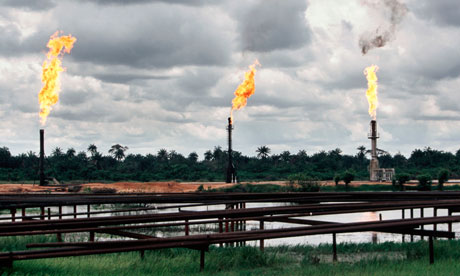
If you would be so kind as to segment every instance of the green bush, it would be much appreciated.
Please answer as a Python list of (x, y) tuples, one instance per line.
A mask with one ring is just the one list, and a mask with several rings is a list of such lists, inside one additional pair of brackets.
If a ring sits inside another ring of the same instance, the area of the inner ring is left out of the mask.
[(399, 185), (399, 187), (401, 191), (404, 190), (404, 183), (405, 183), (410, 180), (410, 175), (406, 173), (403, 173), (396, 175), (396, 179)]
[(447, 182), (450, 176), (450, 172), (446, 169), (441, 169), (438, 174), (438, 189), (442, 191), (443, 190), (443, 186), (445, 182)]
[(422, 174), (417, 177), (418, 183), (419, 181), (418, 190), (421, 191), (427, 191), (431, 190), (432, 180), (432, 179), (431, 175), (427, 174)]
[(341, 179), (340, 175), (336, 174), (333, 179), (335, 183), (336, 187), (338, 185)]
[(112, 188), (95, 188), (90, 191), (94, 194), (115, 194), (117, 192), (116, 189)]
[(318, 192), (320, 189), (320, 185), (317, 179), (308, 175), (308, 174), (303, 173), (299, 173), (297, 174), (291, 175), (288, 177), (291, 188), (295, 189), (295, 185), (296, 186), (298, 187), (298, 191), (305, 192)]
[(348, 189), (349, 185), (350, 182), (354, 180), (356, 172), (355, 174), (355, 172), (351, 170), (348, 170), (343, 174), (342, 179), (345, 183), (346, 189)]

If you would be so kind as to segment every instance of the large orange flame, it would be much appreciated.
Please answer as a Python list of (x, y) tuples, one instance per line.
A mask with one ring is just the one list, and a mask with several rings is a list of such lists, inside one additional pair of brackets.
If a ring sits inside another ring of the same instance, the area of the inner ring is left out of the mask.
[(76, 38), (70, 35), (66, 36), (60, 36), (58, 31), (53, 34), (48, 42), (47, 46), (50, 50), (47, 54), (47, 60), (44, 61), (42, 69), (42, 79), (43, 87), (39, 93), (40, 113), (40, 120), (43, 126), (44, 125), (53, 105), (57, 103), (59, 98), (60, 85), (59, 80), (59, 73), (65, 70), (61, 66), (61, 60), (64, 53), (70, 53)]
[(377, 72), (379, 68), (375, 65), (371, 65), (364, 70), (364, 73), (367, 79), (368, 83), (368, 88), (366, 92), (366, 96), (369, 104), (369, 115), (373, 118), (371, 119), (376, 120), (376, 113), (378, 105), (378, 100), (377, 96), (378, 88), (378, 82), (377, 84), (378, 79), (376, 73)]
[(245, 73), (245, 79), (237, 88), (234, 93), (235, 97), (232, 101), (231, 116), (230, 114), (231, 120), (231, 124), (233, 121), (233, 110), (238, 110), (247, 105), (247, 100), (250, 96), (254, 94), (255, 90), (255, 83), (254, 78), (256, 71), (255, 66), (260, 64), (257, 59), (253, 64), (249, 66), (250, 70)]

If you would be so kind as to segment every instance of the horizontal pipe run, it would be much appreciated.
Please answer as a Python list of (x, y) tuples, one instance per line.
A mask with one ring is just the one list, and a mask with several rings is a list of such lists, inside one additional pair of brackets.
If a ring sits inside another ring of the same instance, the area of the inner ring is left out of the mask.
[(14, 208), (47, 206), (70, 205), (129, 203), (205, 203), (210, 201), (225, 200), (235, 200), (239, 201), (260, 200), (263, 202), (274, 202), (278, 200), (281, 202), (294, 202), (306, 197), (315, 198), (323, 202), (330, 201), (338, 202), (339, 200), (352, 201), (397, 200), (432, 199), (454, 199), (460, 197), (460, 192), (441, 192), (434, 191), (430, 192), (418, 192), (414, 193), (406, 192), (333, 192), (295, 193), (188, 193), (177, 193), (139, 194), (93, 195), (71, 194), (54, 194), (51, 196), (47, 194), (34, 194), (30, 195), (18, 194), (6, 194), (0, 195), (0, 208)]
[[(355, 232), (377, 231), (399, 233), (409, 233), (411, 232), (424, 234), (421, 232), (435, 234), (434, 231), (427, 230), (421, 231), (411, 229), (423, 225), (437, 223), (460, 222), (460, 216), (444, 216), (446, 217), (426, 218), (403, 219), (366, 222), (315, 225), (307, 227), (297, 227), (277, 229), (273, 229), (231, 232), (203, 235), (182, 236), (174, 237), (145, 239), (138, 241), (137, 240), (107, 241), (96, 242), (91, 244), (78, 242), (70, 243), (56, 243), (40, 244), (43, 246), (54, 244), (58, 246), (82, 246), (89, 245), (94, 247), (99, 246), (121, 246), (124, 244), (154, 243), (175, 242), (206, 240), (210, 243), (216, 243), (221, 242), (224, 238), (226, 243), (230, 239), (237, 238), (240, 240), (232, 240), (232, 242), (276, 238), (323, 234)], [(218, 239), (218, 242), (213, 241)]]
[(283, 214), (301, 212), (308, 215), (332, 214), (356, 212), (362, 212), (372, 210), (388, 210), (399, 209), (403, 206), (411, 206), (411, 208), (420, 207), (430, 207), (434, 206), (447, 208), (447, 207), (460, 205), (460, 201), (447, 201), (445, 202), (430, 202), (426, 203), (420, 202), (407, 202), (396, 204), (390, 202), (386, 202), (378, 204), (374, 203), (336, 204), (327, 204), (305, 205), (282, 207), (251, 208), (241, 209), (225, 210), (176, 213), (149, 214), (139, 215), (119, 216), (71, 219), (39, 221), (32, 221), (0, 223), (0, 233), (5, 232), (24, 231), (43, 230), (59, 228), (68, 228), (123, 224), (155, 222), (181, 220), (185, 220), (204, 219), (220, 217), (243, 218), (249, 216), (253, 216)]

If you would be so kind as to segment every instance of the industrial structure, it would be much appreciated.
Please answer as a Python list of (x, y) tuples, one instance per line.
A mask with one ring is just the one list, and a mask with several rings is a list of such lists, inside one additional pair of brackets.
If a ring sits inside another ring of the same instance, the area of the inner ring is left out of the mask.
[(394, 178), (395, 172), (395, 168), (380, 168), (379, 165), (377, 153), (377, 140), (379, 136), (377, 132), (377, 124), (376, 120), (371, 120), (370, 127), (371, 128), (368, 137), (371, 141), (371, 159), (369, 167), (370, 181), (390, 181)]
[[(402, 241), (414, 241), (414, 236), (420, 236), (421, 241), (428, 237), (430, 263), (434, 262), (433, 238), (455, 238), (453, 223), (460, 223), (460, 216), (452, 214), (460, 212), (460, 192), (377, 192), (343, 193), (339, 192), (287, 193), (237, 193), (125, 194), (0, 194), (0, 210), (10, 210), (11, 215), (0, 216), (0, 237), (43, 235), (55, 234), (58, 242), (27, 243), (27, 250), (0, 252), (0, 267), (13, 267), (13, 262), (35, 259), (89, 255), (138, 251), (142, 259), (146, 250), (155, 250), (165, 248), (187, 248), (200, 251), (200, 270), (204, 270), (205, 254), (211, 245), (230, 246), (247, 241), (258, 241), (260, 250), (264, 250), (264, 240), (324, 234), (331, 234), (333, 260), (337, 262), (337, 235), (344, 233), (365, 232), (369, 231), (398, 234), (402, 234)], [(392, 211), (401, 211), (401, 218), (364, 221), (325, 221), (321, 219), (323, 215)], [(150, 234), (151, 230), (159, 227), (179, 227), (183, 229), (182, 235), (171, 237), (157, 237)], [(72, 233), (90, 233), (87, 241), (70, 242), (63, 237)], [(91, 211), (90, 205), (108, 204), (116, 206), (125, 202), (130, 207)], [(203, 234), (196, 230), (199, 225), (214, 226), (215, 231)], [(274, 206), (250, 207), (246, 208), (246, 203), (278, 203)], [(257, 221), (260, 228), (247, 230), (244, 224)], [(110, 239), (97, 239), (96, 234), (111, 235)], [(135, 204), (128, 203), (145, 203), (153, 205), (140, 208)], [(186, 211), (188, 207), (195, 208), (199, 206), (205, 207), (200, 210)], [(437, 224), (447, 224), (447, 230), (438, 228)], [(439, 210), (447, 210), (447, 215), (438, 216)], [(425, 212), (427, 208), (433, 211), (432, 216)], [(40, 214), (30, 211), (40, 208)], [(21, 210), (20, 215), (16, 215), (17, 209)], [(285, 223), (284, 227), (279, 227), (279, 223)], [(280, 206), (280, 202), (289, 203)]]
[(232, 118), (228, 116), (228, 124), (227, 128), (228, 134), (228, 163), (226, 175), (226, 183), (235, 183), (237, 182), (236, 177), (236, 169), (233, 163), (232, 144), (232, 129), (233, 131)]
[(46, 183), (45, 184), (44, 165), (44, 129), (40, 129), (40, 148), (39, 167), (39, 174), (40, 186), (44, 186)]

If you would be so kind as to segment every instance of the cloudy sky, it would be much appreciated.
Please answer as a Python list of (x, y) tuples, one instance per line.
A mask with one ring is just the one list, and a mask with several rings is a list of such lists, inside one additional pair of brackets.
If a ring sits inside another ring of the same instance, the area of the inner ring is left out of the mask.
[[(262, 65), (256, 73), (256, 90), (245, 108), (235, 112), (234, 149), (253, 156), (258, 146), (267, 145), (275, 153), (304, 149), (310, 154), (321, 150), (342, 149), (344, 153), (355, 154), (357, 146), (370, 144), (367, 135), (370, 117), (365, 92), (368, 86), (362, 70), (373, 63), (379, 65), (379, 107), (377, 113), (380, 134), (379, 147), (393, 154), (400, 152), (407, 155), (414, 149), (428, 146), (445, 151), (455, 151), (460, 148), (460, 11), (460, 1), (454, 0), (395, 0), (179, 0), (91, 0), (84, 1), (58, 0), (0, 0), (0, 146), (7, 146), (14, 155), (31, 150), (38, 152), (38, 131), (41, 127), (38, 115), (38, 93), (41, 88), (41, 66), (45, 58), (47, 40), (58, 29), (77, 38), (71, 54), (64, 56), (63, 65), (67, 69), (61, 76), (62, 89), (59, 102), (52, 110), (45, 127), (47, 154), (56, 147), (84, 150), (93, 142), (104, 153), (116, 142), (129, 147), (128, 153), (155, 153), (162, 148), (186, 154), (196, 151), (202, 159), (204, 151), (218, 145), (226, 147), (226, 124), (234, 91), (243, 78), (248, 66), (257, 58)], [(360, 39), (386, 30), (394, 31), (388, 43), (363, 55), (359, 46)], [(388, 6), (394, 2), (407, 10), (394, 23), (395, 11)]]

